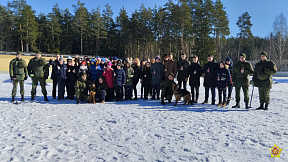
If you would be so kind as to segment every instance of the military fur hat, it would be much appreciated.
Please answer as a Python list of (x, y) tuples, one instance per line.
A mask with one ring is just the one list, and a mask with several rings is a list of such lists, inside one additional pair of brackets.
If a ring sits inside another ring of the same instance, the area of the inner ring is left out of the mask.
[(242, 57), (246, 58), (246, 54), (245, 53), (241, 53), (239, 56), (239, 57), (244, 56)]
[(263, 51), (263, 53), (262, 51), (260, 55), (264, 55), (264, 56), (268, 57), (268, 55), (266, 51)]
[(17, 51), (16, 55), (22, 55), (22, 52), (18, 51)]

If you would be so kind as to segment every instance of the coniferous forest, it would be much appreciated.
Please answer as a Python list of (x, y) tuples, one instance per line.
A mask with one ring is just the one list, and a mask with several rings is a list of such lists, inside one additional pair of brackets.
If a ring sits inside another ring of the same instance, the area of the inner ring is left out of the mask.
[(250, 29), (253, 24), (250, 20), (251, 16), (246, 12), (241, 15), (240, 14), (236, 25), (240, 28), (237, 37), (229, 37), (229, 19), (221, 0), (179, 0), (176, 2), (170, 0), (163, 6), (156, 6), (153, 8), (142, 6), (134, 11), (131, 15), (128, 15), (124, 6), (120, 11), (112, 11), (110, 4), (106, 4), (105, 9), (96, 8), (88, 11), (84, 4), (80, 1), (76, 4), (71, 4), (75, 10), (61, 9), (56, 3), (47, 15), (43, 14), (36, 15), (33, 6), (29, 6), (25, 0), (13, 0), (6, 5), (0, 4), (0, 51), (15, 51), (51, 53), (110, 56), (127, 57), (137, 57), (141, 59), (145, 59), (149, 57), (162, 56), (169, 53), (173, 53), (176, 59), (183, 52), (189, 56), (198, 55), (201, 60), (205, 61), (208, 54), (214, 55), (217, 60), (222, 60), (229, 56), (235, 60), (240, 53), (246, 53), (248, 59), (252, 60), (258, 57), (259, 53), (264, 50), (271, 54), (276, 59), (282, 59), (287, 58), (287, 31), (286, 18), (281, 14), (275, 21), (273, 25), (274, 29), (269, 36), (263, 38), (254, 36)]

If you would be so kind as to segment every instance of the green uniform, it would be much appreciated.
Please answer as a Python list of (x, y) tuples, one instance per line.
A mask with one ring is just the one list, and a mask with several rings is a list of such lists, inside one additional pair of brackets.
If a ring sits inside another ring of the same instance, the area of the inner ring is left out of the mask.
[(125, 72), (127, 81), (126, 82), (126, 86), (133, 86), (133, 81), (134, 73), (134, 69), (131, 67), (126, 69), (128, 70), (126, 71)]
[(38, 59), (35, 57), (30, 60), (28, 66), (28, 73), (32, 80), (32, 86), (31, 95), (34, 96), (36, 95), (36, 89), (39, 81), (42, 90), (42, 94), (45, 96), (47, 96), (47, 91), (45, 86), (46, 82), (46, 79), (48, 79), (49, 73), (49, 64), (47, 64), (47, 60), (43, 58)]
[(22, 59), (15, 58), (10, 61), (9, 67), (9, 71), (10, 77), (13, 82), (12, 96), (15, 96), (17, 91), (18, 81), (20, 85), (20, 94), (23, 95), (24, 95), (24, 80), (26, 80), (28, 76), (27, 65), (25, 60), (21, 58)]
[(166, 78), (164, 81), (163, 80), (160, 86), (161, 90), (161, 98), (163, 99), (165, 98), (169, 100), (172, 100), (173, 93), (172, 89), (172, 85), (174, 82), (174, 84), (176, 83), (172, 80), (170, 80)]
[[(244, 102), (248, 103), (249, 101), (249, 88), (248, 90), (249, 84), (249, 74), (253, 74), (253, 69), (252, 65), (248, 62), (246, 61), (242, 61), (244, 62), (239, 61), (234, 67), (233, 65), (233, 71), (232, 80), (234, 83), (236, 94), (236, 103), (239, 103), (240, 101), (240, 89), (242, 88), (244, 95)], [(244, 69), (244, 73), (241, 73), (241, 69)]]
[(274, 62), (273, 62), (269, 60), (264, 60), (266, 61), (260, 61), (255, 65), (255, 69), (253, 77), (254, 85), (259, 88), (260, 103), (263, 104), (269, 104), (270, 102), (270, 90), (272, 87), (273, 80), (271, 76), (277, 72), (277, 68)]
[(76, 99), (79, 100), (79, 99), (82, 100), (87, 100), (89, 99), (88, 92), (88, 86), (89, 88), (87, 80), (82, 80), (84, 79), (80, 78), (76, 81), (74, 88), (75, 86), (75, 91)]

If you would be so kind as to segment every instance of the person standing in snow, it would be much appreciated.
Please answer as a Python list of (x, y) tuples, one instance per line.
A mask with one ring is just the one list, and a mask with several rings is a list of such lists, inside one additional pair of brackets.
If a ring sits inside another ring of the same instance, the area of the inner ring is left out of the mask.
[[(53, 99), (56, 99), (56, 88), (58, 83), (57, 78), (58, 78), (57, 74), (59, 62), (60, 56), (61, 55), (57, 54), (56, 53), (55, 60), (53, 60), (53, 55), (49, 61), (50, 66), (52, 66), (52, 71), (51, 78), (53, 81), (52, 95)], [(58, 90), (59, 92), (59, 89)]]
[(226, 105), (226, 97), (227, 89), (230, 83), (230, 74), (229, 70), (225, 68), (225, 64), (224, 62), (220, 62), (219, 64), (220, 68), (217, 69), (215, 73), (215, 75), (217, 82), (218, 94), (219, 100), (219, 104), (218, 102), (217, 106), (221, 106), (225, 107)]
[(58, 86), (58, 99), (59, 101), (64, 99), (65, 88), (67, 76), (66, 74), (67, 72), (67, 67), (65, 63), (64, 65), (64, 61), (62, 57), (60, 57), (58, 66), (57, 67), (57, 72), (56, 70), (57, 78), (58, 79), (56, 79), (58, 83), (57, 82)]
[[(260, 53), (261, 59), (260, 61), (256, 63), (255, 68), (255, 70), (253, 76), (254, 85), (257, 87), (259, 91), (260, 107), (257, 108), (257, 110), (268, 110), (268, 106), (270, 102), (270, 90), (272, 87), (273, 82), (272, 75), (273, 75), (277, 72), (277, 68), (274, 62), (271, 61), (267, 59), (268, 55), (267, 52), (264, 51)], [(265, 103), (265, 107), (264, 105)]]
[(20, 83), (20, 87), (21, 101), (24, 101), (24, 80), (27, 80), (28, 74), (27, 68), (27, 64), (25, 60), (23, 59), (22, 58), (22, 54), (21, 52), (17, 52), (16, 58), (15, 58), (10, 61), (9, 68), (9, 72), (11, 80), (13, 85), (12, 94), (12, 102), (14, 102), (16, 93), (17, 91), (18, 82)]
[(134, 70), (131, 66), (129, 62), (127, 62), (126, 65), (126, 67), (124, 71), (125, 71), (126, 77), (125, 92), (125, 100), (132, 100), (132, 94), (133, 84)]
[(183, 53), (181, 54), (181, 58), (177, 63), (178, 74), (177, 77), (179, 88), (180, 89), (182, 89), (182, 84), (183, 82), (183, 87), (186, 91), (187, 79), (187, 71), (186, 73), (187, 68), (190, 64), (190, 62), (186, 59), (186, 55), (187, 54)]
[(157, 56), (155, 59), (156, 61), (151, 67), (151, 72), (152, 76), (151, 80), (152, 88), (152, 98), (150, 99), (155, 100), (156, 98), (156, 94), (157, 96), (157, 100), (161, 99), (160, 98), (160, 85), (162, 81), (164, 72), (164, 67), (162, 63), (160, 63), (160, 57)]
[(244, 100), (246, 109), (250, 108), (249, 107), (248, 105), (249, 101), (249, 74), (253, 74), (254, 72), (252, 65), (248, 62), (246, 60), (246, 54), (242, 53), (240, 56), (238, 63), (234, 66), (233, 65), (233, 70), (232, 81), (235, 87), (236, 97), (236, 105), (232, 106), (232, 108), (240, 108), (240, 92), (241, 88), (242, 88), (244, 95)]
[(202, 74), (204, 77), (204, 82), (203, 84), (205, 88), (205, 99), (203, 103), (201, 104), (206, 104), (208, 103), (209, 93), (209, 89), (211, 89), (212, 97), (212, 105), (215, 105), (216, 98), (215, 100), (216, 94), (215, 92), (216, 86), (215, 71), (217, 70), (219, 66), (216, 62), (212, 54), (207, 56), (208, 63), (205, 64), (202, 70)]
[(192, 103), (198, 103), (199, 95), (200, 79), (200, 78), (202, 75), (202, 67), (199, 62), (198, 60), (198, 56), (194, 55), (193, 58), (193, 62), (187, 69), (187, 77), (189, 77), (189, 84), (191, 88), (192, 98)]
[(49, 75), (49, 64), (47, 64), (47, 60), (46, 59), (41, 57), (41, 53), (39, 51), (34, 58), (30, 59), (27, 69), (28, 71), (28, 75), (31, 77), (32, 81), (31, 100), (33, 102), (36, 94), (36, 89), (39, 81), (42, 91), (43, 96), (44, 94), (44, 99), (45, 101), (49, 101), (47, 97), (46, 82), (45, 82)]
[(164, 65), (165, 79), (169, 77), (167, 76), (172, 73), (175, 75), (177, 75), (177, 64), (173, 59), (173, 55), (171, 52), (168, 57), (168, 59), (165, 63)]
[(134, 100), (137, 100), (137, 85), (139, 81), (141, 75), (140, 68), (140, 62), (138, 58), (135, 58), (132, 67), (134, 70), (133, 85), (134, 96)]
[(91, 59), (90, 65), (87, 72), (89, 75), (89, 79), (90, 81), (95, 83), (95, 85), (98, 81), (98, 75), (99, 77), (98, 72), (99, 74), (98, 66), (96, 65), (96, 61), (93, 59)]
[(233, 69), (233, 62), (231, 58), (229, 57), (227, 57), (225, 62), (225, 66), (227, 70), (228, 68), (230, 75), (230, 83), (228, 87), (228, 95), (226, 105), (228, 106), (231, 100), (231, 97), (233, 89), (232, 79)]
[(72, 61), (72, 57), (69, 56), (67, 59), (67, 75), (66, 73), (67, 79), (66, 85), (67, 91), (67, 98), (73, 100), (74, 98), (75, 91), (74, 86), (77, 79), (77, 72), (76, 68), (75, 63), (76, 62)]
[(116, 68), (118, 69), (114, 70), (114, 88), (116, 92), (116, 101), (119, 102), (117, 101), (122, 101), (123, 99), (123, 94), (122, 96), (123, 92), (122, 94), (123, 87), (126, 83), (126, 76), (124, 71), (121, 66), (121, 64), (117, 64)]
[(110, 100), (114, 99), (114, 88), (113, 84), (114, 80), (114, 71), (111, 66), (112, 66), (112, 63), (110, 62), (107, 63), (107, 68), (105, 69), (103, 73), (103, 77), (104, 77), (108, 87), (107, 92), (106, 101), (112, 101)]
[(146, 66), (141, 74), (142, 76), (142, 84), (144, 88), (144, 100), (148, 100), (148, 94), (150, 93), (151, 87), (151, 76), (152, 78), (151, 69), (151, 64), (152, 63), (148, 62), (147, 61)]

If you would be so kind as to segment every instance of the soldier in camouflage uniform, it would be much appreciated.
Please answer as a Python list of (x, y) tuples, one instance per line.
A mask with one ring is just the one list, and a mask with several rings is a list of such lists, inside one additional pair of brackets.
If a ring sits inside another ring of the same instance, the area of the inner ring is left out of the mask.
[(20, 83), (20, 87), (21, 101), (24, 101), (24, 80), (27, 80), (28, 75), (27, 68), (27, 64), (25, 60), (23, 59), (22, 58), (22, 54), (21, 52), (17, 52), (17, 54), (16, 58), (15, 58), (10, 61), (9, 68), (9, 72), (12, 83), (13, 81), (12, 98), (12, 103), (15, 99), (15, 97), (17, 90), (18, 82)]
[(233, 71), (232, 80), (234, 87), (235, 85), (236, 99), (236, 105), (231, 107), (234, 108), (240, 108), (240, 103), (239, 105), (240, 99), (240, 94), (241, 86), (244, 94), (244, 100), (246, 109), (248, 109), (249, 95), (249, 74), (253, 74), (253, 69), (252, 65), (248, 62), (246, 60), (246, 56), (243, 52), (241, 55), (240, 53), (240, 61), (234, 66), (233, 67)]
[(76, 81), (74, 88), (75, 86), (75, 93), (77, 101), (77, 104), (79, 104), (81, 99), (82, 102), (86, 100), (87, 102), (89, 98), (88, 93), (89, 84), (88, 86), (87, 76), (86, 73), (81, 73), (81, 74), (80, 78)]
[[(268, 110), (268, 105), (270, 102), (270, 90), (272, 87), (273, 80), (272, 79), (272, 75), (274, 75), (277, 71), (277, 69), (275, 63), (267, 59), (268, 55), (265, 51), (261, 53), (261, 60), (255, 65), (255, 69), (253, 77), (253, 81), (255, 86), (258, 87), (260, 99), (260, 107), (257, 108), (257, 110)], [(265, 106), (264, 108), (264, 104), (265, 102)]]
[(48, 79), (49, 73), (49, 64), (47, 64), (47, 60), (46, 59), (41, 57), (41, 53), (38, 52), (34, 58), (30, 59), (29, 63), (28, 64), (28, 73), (32, 80), (31, 100), (32, 101), (33, 101), (36, 94), (36, 89), (39, 81), (42, 91), (43, 96), (44, 94), (44, 99), (45, 101), (49, 101), (47, 97), (47, 91), (45, 86), (46, 84), (46, 79)]

